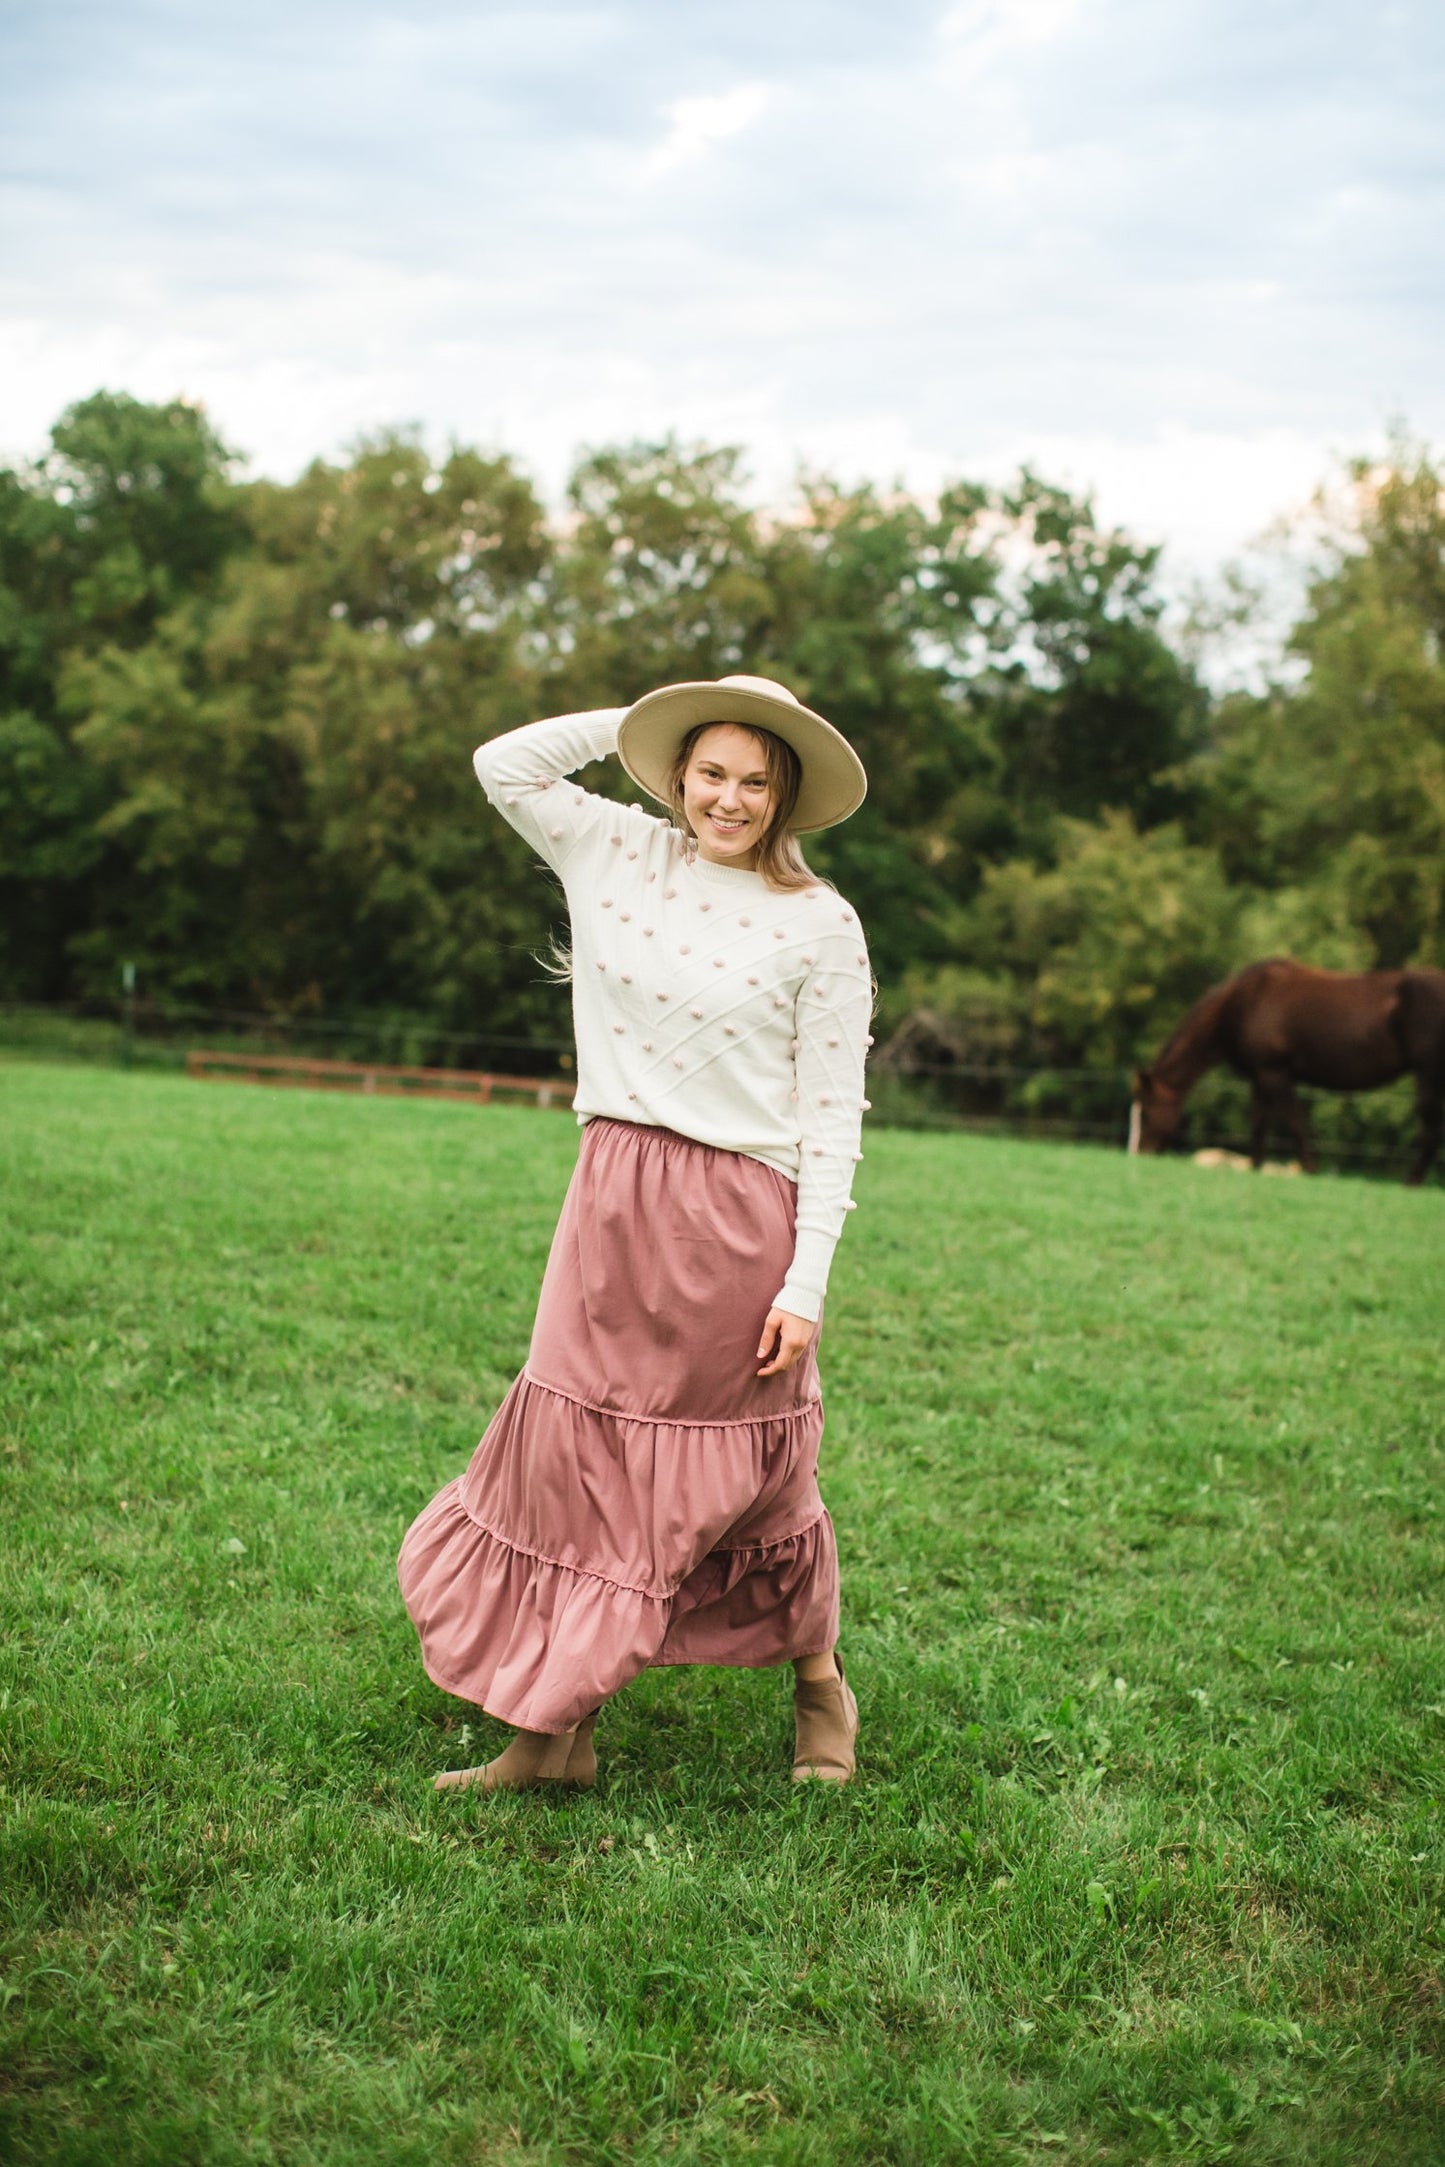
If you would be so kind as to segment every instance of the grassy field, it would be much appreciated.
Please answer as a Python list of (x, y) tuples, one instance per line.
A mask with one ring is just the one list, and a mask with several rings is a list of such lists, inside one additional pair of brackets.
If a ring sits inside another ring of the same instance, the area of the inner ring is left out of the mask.
[(1445, 2158), (1441, 1990), (1445, 1197), (1353, 1182), (1260, 1180), (1084, 1150), (873, 1133), (829, 1300), (824, 1481), (844, 1556), (845, 1646), (864, 1710), (859, 1781), (841, 1794), (790, 1786), (788, 1681), (781, 1673), (658, 1672), (635, 1683), (598, 1725), (603, 1785), (577, 1801), (436, 1796), (429, 1777), (495, 1750), (501, 1728), (426, 1683), (392, 1572), (406, 1521), (464, 1460), (519, 1363), (577, 1132), (557, 1114), (318, 1098), (19, 1063), (0, 1068), (4, 1721), (0, 2156), (80, 2167), (181, 2163), (801, 2163), (1430, 2162)]

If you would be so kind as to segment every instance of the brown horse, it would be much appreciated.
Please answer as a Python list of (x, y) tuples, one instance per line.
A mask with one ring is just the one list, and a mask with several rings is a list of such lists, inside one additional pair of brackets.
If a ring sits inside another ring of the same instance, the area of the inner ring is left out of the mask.
[(1252, 1086), (1251, 1159), (1257, 1169), (1263, 1162), (1269, 1130), (1278, 1123), (1292, 1135), (1302, 1167), (1313, 1172), (1317, 1164), (1305, 1111), (1295, 1094), (1297, 1084), (1345, 1092), (1378, 1088), (1408, 1073), (1416, 1077), (1419, 1148), (1406, 1182), (1423, 1183), (1440, 1149), (1445, 1118), (1445, 971), (1434, 969), (1349, 973), (1313, 968), (1282, 958), (1254, 963), (1205, 994), (1178, 1026), (1152, 1067), (1135, 1073), (1129, 1151), (1155, 1154), (1178, 1138), (1186, 1098), (1203, 1073), (1223, 1062)]

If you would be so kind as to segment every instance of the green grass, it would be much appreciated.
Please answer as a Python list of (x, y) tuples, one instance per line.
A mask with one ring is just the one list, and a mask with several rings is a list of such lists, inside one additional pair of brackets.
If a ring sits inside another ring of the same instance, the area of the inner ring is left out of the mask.
[(0, 1069), (4, 1725), (0, 2156), (79, 2167), (212, 2163), (997, 2163), (1174, 2161), (1420, 2163), (1443, 2158), (1441, 2040), (1442, 1197), (1370, 1183), (1265, 1181), (1084, 1150), (888, 1132), (872, 1134), (828, 1309), (824, 1481), (844, 1556), (845, 1646), (864, 1712), (859, 1781), (840, 1794), (789, 1785), (790, 1700), (780, 1673), (662, 1672), (640, 1679), (601, 1719), (602, 1787), (574, 1802), (434, 1795), (430, 1775), (496, 1749), (501, 1729), (425, 1682), (392, 1569), (406, 1521), (466, 1457), (519, 1363), (577, 1132), (559, 1115), (201, 1087), (167, 1076), (16, 1064)]

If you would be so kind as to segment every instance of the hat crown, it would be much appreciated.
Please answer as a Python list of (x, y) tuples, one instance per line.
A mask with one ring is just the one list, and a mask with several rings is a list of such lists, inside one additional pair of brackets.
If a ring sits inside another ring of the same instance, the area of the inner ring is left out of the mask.
[(747, 674), (731, 674), (718, 680), (719, 685), (760, 694), (768, 697), (782, 699), (796, 707), (801, 707), (801, 703), (790, 689), (778, 682), (759, 676)]

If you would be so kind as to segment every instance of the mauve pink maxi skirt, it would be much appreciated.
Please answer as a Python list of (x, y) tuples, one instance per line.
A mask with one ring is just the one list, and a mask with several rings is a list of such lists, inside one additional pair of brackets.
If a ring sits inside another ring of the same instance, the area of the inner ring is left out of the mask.
[(822, 1418), (816, 1341), (789, 1373), (759, 1380), (755, 1347), (793, 1256), (796, 1185), (763, 1162), (661, 1129), (600, 1117), (587, 1123), (546, 1269), (528, 1358), (461, 1477), (445, 1486), (407, 1531), (398, 1578), (433, 1682), (519, 1728), (564, 1732), (651, 1664), (767, 1665), (830, 1648), (837, 1637), (839, 1600), (835, 1537), (816, 1482)]

